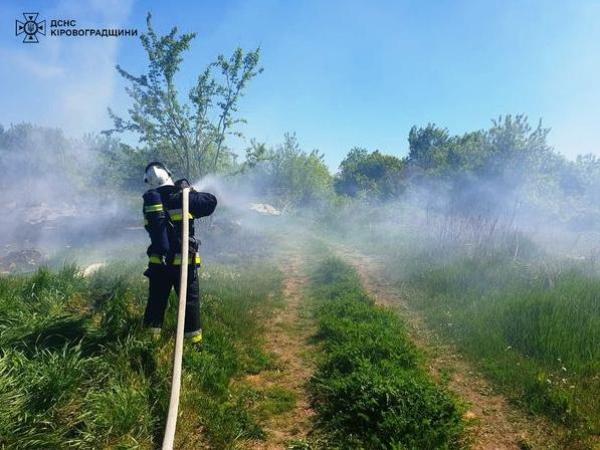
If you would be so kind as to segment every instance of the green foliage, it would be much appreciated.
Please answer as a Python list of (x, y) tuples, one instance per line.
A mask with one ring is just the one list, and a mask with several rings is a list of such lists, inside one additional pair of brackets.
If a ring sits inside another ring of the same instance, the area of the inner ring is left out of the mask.
[[(54, 193), (61, 192), (70, 192), (73, 197), (82, 187), (86, 181), (86, 171), (91, 167), (91, 163), (83, 156), (88, 148), (86, 142), (67, 138), (60, 129), (38, 126), (28, 123), (21, 123), (5, 128), (0, 125), (0, 169), (5, 174), (4, 181), (5, 192), (15, 191), (7, 195), (22, 202), (56, 200)], [(47, 179), (52, 174), (51, 190)]]
[[(11, 276), (0, 278), (0, 401), (3, 406), (0, 416), (0, 447), (25, 449), (100, 448), (156, 448), (161, 438), (169, 393), (171, 362), (171, 341), (175, 325), (175, 304), (170, 306), (163, 338), (158, 342), (151, 341), (140, 325), (147, 290), (137, 267), (114, 266), (97, 272), (90, 278), (82, 278), (75, 267), (67, 267), (57, 273), (44, 268), (29, 277)], [(241, 439), (259, 439), (264, 435), (244, 397), (231, 388), (231, 380), (246, 373), (260, 371), (270, 360), (261, 350), (262, 318), (272, 306), (281, 283), (277, 270), (258, 266), (240, 273), (225, 269), (212, 272), (203, 282), (204, 296), (205, 346), (202, 353), (190, 347), (185, 348), (182, 411), (188, 417), (179, 424), (178, 436), (196, 435), (199, 427), (211, 447), (224, 448)]]
[[(493, 121), (489, 129), (453, 136), (448, 131), (433, 124), (411, 128), (409, 135), (409, 154), (405, 159), (353, 147), (340, 166), (339, 172), (333, 179), (319, 151), (303, 152), (294, 135), (287, 135), (281, 145), (272, 148), (253, 140), (243, 164), (237, 164), (225, 144), (226, 137), (242, 119), (236, 119), (236, 110), (241, 95), (258, 72), (259, 50), (245, 54), (239, 49), (228, 59), (221, 56), (204, 71), (185, 102), (180, 98), (175, 81), (185, 51), (194, 35), (177, 35), (176, 29), (166, 36), (157, 36), (149, 20), (149, 30), (143, 40), (150, 61), (147, 74), (136, 77), (120, 69), (132, 85), (128, 90), (135, 103), (127, 119), (115, 118), (114, 132), (135, 132), (143, 144), (142, 148), (134, 148), (112, 137), (90, 134), (79, 140), (67, 139), (61, 131), (25, 124), (0, 129), (0, 166), (9, 176), (9, 187), (25, 183), (30, 187), (22, 194), (37, 201), (56, 195), (72, 198), (92, 182), (106, 193), (142, 189), (140, 173), (150, 159), (162, 159), (176, 172), (196, 178), (214, 170), (235, 174), (231, 181), (281, 207), (318, 204), (320, 217), (334, 207), (350, 204), (353, 200), (400, 200), (406, 191), (430, 208), (464, 216), (518, 216), (520, 212), (536, 217), (549, 217), (577, 231), (592, 228), (600, 224), (600, 210), (596, 200), (600, 192), (600, 165), (595, 157), (586, 154), (570, 162), (547, 145), (548, 130), (539, 123), (532, 127), (525, 116), (505, 116)], [(47, 177), (50, 172), (62, 174), (49, 191)]]
[(550, 129), (542, 127), (541, 119), (535, 129), (529, 124), (526, 116), (520, 115), (514, 116), (508, 115), (492, 121), (492, 127), (486, 132), (486, 138), (489, 156), (484, 165), (483, 172), (494, 178), (503, 177), (509, 168), (515, 171), (520, 175), (524, 175), (528, 170), (538, 168), (551, 150), (546, 141)]
[[(525, 235), (489, 220), (429, 215), (413, 206), (402, 205), (392, 208), (388, 206), (368, 209), (366, 214), (377, 217), (372, 224), (361, 223), (346, 229), (349, 242), (380, 262), (382, 281), (396, 284), (398, 292), (418, 316), (425, 318), (430, 328), (453, 344), (490, 378), (499, 389), (529, 412), (547, 415), (560, 424), (558, 434), (566, 433), (564, 448), (588, 448), (600, 428), (600, 393), (597, 374), (600, 367), (600, 354), (597, 343), (600, 338), (599, 279), (595, 258), (567, 259), (546, 251)], [(553, 245), (561, 245), (558, 240), (570, 241), (565, 235), (552, 232)], [(567, 248), (570, 255), (578, 253), (577, 249)]]
[(503, 183), (499, 186), (507, 188), (507, 183), (512, 181), (517, 176), (526, 174), (531, 169), (539, 168), (551, 151), (546, 142), (549, 129), (542, 127), (541, 121), (535, 129), (530, 126), (526, 117), (522, 115), (513, 116), (509, 115), (492, 121), (492, 126), (489, 130), (467, 133), (462, 136), (450, 136), (448, 130), (439, 128), (430, 123), (424, 128), (412, 127), (409, 133), (409, 162), (428, 173), (445, 177), (458, 175), (465, 172), (471, 173), (480, 180), (490, 179)]
[(328, 199), (333, 195), (332, 184), (332, 178), (323, 160), (323, 155), (316, 150), (307, 153), (301, 149), (295, 134), (286, 134), (284, 143), (273, 149), (267, 149), (265, 145), (253, 142), (251, 147), (247, 150), (247, 160), (244, 166), (240, 182), (247, 183), (262, 196), (274, 200), (273, 202), (284, 207), (306, 206), (310, 205), (314, 206)]
[(405, 162), (397, 157), (382, 154), (378, 150), (368, 154), (366, 149), (354, 147), (340, 165), (340, 169), (335, 180), (335, 190), (340, 194), (363, 197), (367, 199), (388, 199), (397, 197), (404, 191), (404, 176)]
[(420, 357), (408, 339), (402, 323), (393, 312), (375, 306), (362, 289), (356, 273), (338, 259), (328, 259), (322, 263), (314, 273), (312, 295), (317, 303), (318, 337), (324, 352), (311, 383), (314, 404), (322, 427), (329, 434), (332, 445), (341, 448), (458, 448), (462, 429), (459, 408), (445, 390), (434, 384), (420, 365)]
[(508, 255), (501, 254), (453, 258), (447, 261), (433, 260), (428, 256), (411, 258), (409, 283), (420, 295), (413, 294), (414, 305), (420, 307), (434, 326), (452, 339), (495, 380), (526, 408), (537, 413), (543, 413), (568, 426), (576, 434), (586, 435), (600, 431), (600, 399), (598, 395), (600, 384), (595, 376), (600, 368), (600, 351), (597, 343), (600, 338), (600, 312), (598, 298), (600, 281), (575, 268), (564, 268), (555, 270), (520, 263)]
[(564, 169), (569, 165), (564, 159), (552, 151), (546, 142), (549, 129), (542, 127), (541, 120), (535, 128), (528, 124), (527, 117), (520, 115), (514, 116), (508, 115), (492, 121), (490, 130), (467, 133), (461, 136), (450, 136), (447, 130), (429, 124), (424, 128), (413, 127), (409, 134), (409, 165), (412, 169), (411, 180), (414, 184), (425, 181), (442, 183), (441, 190), (449, 193), (449, 206), (454, 212), (473, 215), (484, 214), (492, 216), (509, 212), (517, 203), (527, 200), (530, 206), (541, 195), (551, 199), (543, 190), (548, 189), (552, 182), (546, 175), (550, 167), (554, 172), (554, 181), (565, 177)]
[(49, 128), (21, 122), (6, 129), (0, 126), (0, 168), (6, 175), (5, 181), (8, 190), (15, 190), (8, 196), (16, 198), (23, 203), (37, 203), (44, 202), (62, 206), (64, 202), (72, 203), (84, 198), (89, 199), (89, 186), (93, 184), (98, 189), (102, 190), (102, 195), (120, 193), (120, 189), (140, 189), (143, 184), (140, 173), (148, 162), (142, 153), (136, 152), (115, 138), (91, 133), (79, 138), (69, 138), (59, 129)]
[[(27, 123), (15, 124), (6, 129), (0, 126), (0, 166), (4, 172), (10, 172), (15, 166), (22, 167), (19, 175), (26, 179), (32, 179), (50, 167), (59, 166), (66, 166), (72, 149), (72, 144), (60, 130), (41, 127)], [(44, 151), (45, 146), (51, 147), (53, 151)]]
[(90, 135), (86, 137), (88, 143), (93, 155), (97, 160), (92, 172), (92, 176), (96, 185), (117, 192), (124, 191), (138, 191), (142, 190), (144, 185), (142, 173), (145, 167), (148, 163), (148, 155), (141, 151), (137, 151), (130, 146), (120, 141), (113, 136), (104, 135)]
[[(119, 442), (132, 444), (148, 438), (154, 430), (155, 418), (149, 413), (154, 397), (151, 393), (155, 389), (146, 373), (132, 370), (131, 364), (143, 356), (147, 343), (140, 347), (137, 327), (128, 320), (132, 313), (131, 306), (135, 305), (132, 291), (117, 288), (123, 281), (122, 277), (112, 278), (113, 283), (106, 285), (106, 289), (113, 292), (111, 303), (120, 307), (94, 309), (93, 303), (82, 304), (83, 297), (94, 296), (87, 281), (80, 277), (74, 267), (68, 267), (57, 273), (42, 269), (30, 277), (5, 277), (0, 280), (0, 308), (4, 312), (0, 322), (0, 371), (2, 404), (11, 410), (11, 414), (0, 417), (0, 443), (8, 448), (64, 448), (68, 446), (82, 448), (101, 448), (118, 438)], [(120, 338), (125, 330), (115, 327), (103, 329), (96, 325), (110, 318), (127, 328), (130, 344), (121, 346)], [(91, 411), (99, 412), (104, 407), (104, 415), (94, 416)], [(105, 424), (110, 416), (110, 425)], [(115, 411), (124, 413), (115, 415)]]
[(178, 34), (176, 26), (165, 36), (157, 35), (151, 23), (151, 14), (147, 16), (147, 32), (141, 36), (141, 42), (147, 54), (149, 66), (146, 74), (135, 76), (117, 65), (117, 70), (131, 84), (127, 91), (133, 102), (128, 118), (124, 119), (109, 111), (114, 123), (114, 129), (108, 132), (134, 132), (144, 146), (141, 152), (146, 160), (153, 159), (162, 160), (174, 170), (193, 180), (209, 172), (215, 172), (231, 165), (234, 156), (225, 146), (225, 138), (231, 134), (239, 135), (234, 126), (244, 121), (236, 116), (239, 100), (251, 80), (263, 70), (259, 66), (259, 49), (246, 53), (238, 47), (228, 59), (221, 55), (198, 76), (196, 84), (189, 92), (186, 100), (182, 100), (176, 85), (175, 77), (183, 61), (183, 53), (189, 49), (195, 33)]
[(424, 170), (431, 170), (447, 162), (448, 158), (448, 147), (450, 142), (450, 138), (448, 130), (439, 128), (430, 123), (424, 128), (418, 128), (414, 125), (409, 132), (409, 160)]
[[(260, 371), (270, 365), (270, 359), (263, 353), (261, 336), (265, 319), (274, 305), (280, 290), (281, 274), (269, 267), (257, 266), (238, 273), (225, 268), (211, 273), (211, 277), (204, 283), (203, 312), (205, 342), (202, 352), (187, 350), (184, 355), (184, 366), (191, 374), (189, 381), (190, 390), (185, 401), (190, 410), (196, 410), (200, 416), (199, 424), (189, 424), (194, 427), (189, 433), (197, 433), (198, 425), (202, 427), (212, 447), (217, 448), (227, 448), (240, 439), (264, 439), (264, 433), (251, 413), (246, 397), (231, 387), (232, 378)], [(176, 313), (172, 308), (172, 318)]]

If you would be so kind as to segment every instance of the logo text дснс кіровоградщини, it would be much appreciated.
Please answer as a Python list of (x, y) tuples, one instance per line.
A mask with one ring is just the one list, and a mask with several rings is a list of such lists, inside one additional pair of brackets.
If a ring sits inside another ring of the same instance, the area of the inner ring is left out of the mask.
[[(74, 19), (53, 19), (49, 21), (50, 23), (50, 36), (57, 37), (69, 36), (70, 37), (122, 37), (120, 36), (132, 37), (138, 35), (138, 29), (102, 28), (77, 28), (77, 21)], [(17, 19), (15, 22), (15, 36), (24, 35), (23, 39), (23, 43), (39, 43), (38, 35), (42, 35), (47, 36), (47, 31), (46, 20), (38, 20), (39, 13), (23, 13), (24, 21)]]

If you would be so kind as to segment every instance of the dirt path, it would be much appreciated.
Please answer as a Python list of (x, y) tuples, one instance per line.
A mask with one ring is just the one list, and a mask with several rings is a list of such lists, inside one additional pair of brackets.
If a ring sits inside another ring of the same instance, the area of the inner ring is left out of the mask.
[(266, 350), (276, 356), (277, 361), (275, 369), (263, 371), (256, 375), (248, 377), (246, 381), (258, 389), (263, 390), (276, 389), (291, 393), (295, 399), (294, 407), (282, 413), (270, 415), (263, 427), (268, 435), (265, 442), (254, 442), (248, 447), (254, 449), (285, 449), (292, 441), (304, 441), (312, 426), (313, 412), (309, 404), (306, 388), (306, 384), (314, 370), (310, 356), (312, 347), (309, 343), (309, 339), (315, 332), (303, 303), (303, 290), (308, 280), (302, 274), (301, 255), (297, 252), (291, 252), (285, 256), (284, 262), (286, 278), (284, 282), (283, 297), (283, 306), (277, 310), (267, 327), (266, 336)]
[(408, 323), (411, 337), (418, 347), (427, 353), (430, 373), (437, 379), (449, 379), (448, 388), (469, 404), (464, 417), (469, 425), (469, 446), (476, 450), (505, 449), (539, 449), (562, 448), (550, 431), (554, 428), (542, 419), (529, 416), (509, 403), (505, 397), (494, 392), (489, 382), (484, 379), (473, 366), (463, 359), (454, 347), (442, 341), (426, 326), (422, 317), (411, 309), (395, 288), (383, 279), (383, 262), (363, 255), (345, 248), (338, 248), (337, 253), (356, 268), (366, 289), (379, 304), (395, 307)]

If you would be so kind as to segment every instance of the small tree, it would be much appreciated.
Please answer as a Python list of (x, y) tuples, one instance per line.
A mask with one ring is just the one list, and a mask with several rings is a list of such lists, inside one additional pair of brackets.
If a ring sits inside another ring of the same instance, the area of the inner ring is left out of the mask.
[(338, 193), (353, 196), (364, 196), (371, 199), (389, 199), (397, 196), (404, 190), (404, 177), (405, 161), (394, 156), (382, 154), (377, 150), (370, 153), (365, 149), (354, 147), (340, 164), (340, 169), (335, 181), (335, 188)]
[(182, 101), (175, 83), (175, 77), (183, 60), (182, 55), (189, 47), (196, 34), (190, 33), (179, 35), (176, 26), (165, 36), (156, 35), (151, 22), (151, 14), (147, 15), (147, 32), (141, 36), (141, 42), (148, 56), (149, 66), (146, 74), (135, 76), (118, 65), (117, 71), (132, 84), (125, 90), (133, 101), (133, 106), (129, 109), (127, 118), (121, 118), (109, 109), (115, 127), (106, 133), (132, 132), (138, 135), (147, 156), (161, 159), (190, 178), (199, 177), (211, 171), (218, 171), (231, 163), (233, 156), (224, 145), (227, 135), (241, 135), (234, 127), (245, 120), (236, 116), (239, 100), (248, 84), (263, 69), (259, 67), (259, 49), (246, 53), (238, 47), (229, 59), (221, 55), (198, 76), (196, 84), (189, 92), (186, 100)]
[(265, 144), (253, 141), (251, 147), (247, 150), (246, 161), (242, 166), (243, 172), (241, 176), (242, 182), (247, 182), (260, 194), (282, 207), (293, 207), (319, 204), (330, 199), (333, 193), (332, 184), (332, 178), (324, 161), (323, 155), (317, 149), (307, 152), (302, 150), (295, 135), (285, 133), (284, 142), (274, 148), (267, 148)]
[(450, 137), (447, 129), (443, 129), (438, 127), (434, 124), (429, 123), (425, 128), (418, 128), (414, 126), (410, 129), (409, 136), (409, 154), (408, 158), (412, 163), (425, 170), (428, 170), (439, 165), (440, 159), (445, 158)]

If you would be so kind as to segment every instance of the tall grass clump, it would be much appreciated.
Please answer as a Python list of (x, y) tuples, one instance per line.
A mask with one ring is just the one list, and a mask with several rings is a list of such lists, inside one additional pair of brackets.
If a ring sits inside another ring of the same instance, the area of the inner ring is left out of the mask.
[[(140, 325), (148, 287), (138, 266), (115, 264), (85, 279), (75, 267), (70, 266), (58, 271), (43, 268), (31, 276), (0, 276), (0, 448), (43, 449), (155, 448), (160, 445), (169, 395), (176, 308), (173, 300), (168, 311), (162, 339), (153, 341)], [(262, 350), (262, 319), (273, 307), (280, 285), (280, 274), (272, 268), (258, 265), (254, 268), (234, 271), (224, 268), (205, 273), (202, 278), (205, 343), (202, 351), (190, 346), (185, 347), (181, 418), (177, 438), (184, 446), (201, 439), (202, 445), (226, 449), (241, 440), (261, 438), (264, 433), (251, 413), (248, 401), (229, 387), (235, 376), (261, 371), (271, 360)]]
[(334, 446), (342, 448), (458, 448), (462, 430), (460, 409), (452, 398), (444, 389), (433, 382), (422, 367), (419, 354), (409, 340), (401, 321), (393, 312), (376, 306), (364, 291), (355, 271), (338, 259), (328, 259), (319, 266), (312, 278), (312, 293), (316, 306), (315, 312), (318, 322), (318, 340), (322, 346), (323, 356), (319, 359), (317, 370), (311, 382), (311, 390), (320, 425)]
[[(127, 447), (151, 448), (158, 420), (154, 410), (164, 391), (161, 377), (155, 376), (152, 344), (143, 339), (139, 324), (141, 280), (122, 268), (102, 272), (92, 279), (84, 279), (75, 267), (69, 266), (57, 272), (42, 269), (30, 276), (10, 276), (0, 278), (0, 400), (3, 407), (0, 416), (0, 444), (3, 448), (36, 449)], [(102, 278), (102, 290), (97, 284)]]

